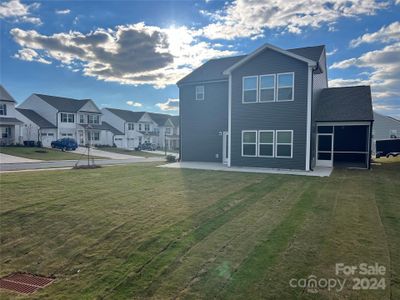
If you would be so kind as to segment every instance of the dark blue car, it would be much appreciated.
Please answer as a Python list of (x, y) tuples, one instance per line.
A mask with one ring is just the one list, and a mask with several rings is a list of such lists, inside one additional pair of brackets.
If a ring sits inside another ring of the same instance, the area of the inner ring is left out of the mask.
[(51, 142), (51, 147), (53, 148), (60, 149), (63, 151), (67, 151), (76, 150), (76, 149), (78, 146), (77, 141), (76, 143), (75, 139), (69, 138), (64, 138)]

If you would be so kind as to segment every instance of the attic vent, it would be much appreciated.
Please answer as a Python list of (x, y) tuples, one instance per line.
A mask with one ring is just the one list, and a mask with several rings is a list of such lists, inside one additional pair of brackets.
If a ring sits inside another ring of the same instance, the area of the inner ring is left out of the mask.
[(0, 288), (24, 294), (29, 294), (33, 293), (38, 290), (47, 286), (53, 282), (56, 278), (45, 277), (23, 273), (15, 273), (6, 276), (0, 279)]

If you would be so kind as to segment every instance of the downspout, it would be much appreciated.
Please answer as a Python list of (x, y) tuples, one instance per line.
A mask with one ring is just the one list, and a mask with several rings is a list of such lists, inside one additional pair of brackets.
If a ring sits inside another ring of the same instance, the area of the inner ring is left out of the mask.
[(306, 135), (306, 155), (305, 168), (306, 172), (311, 170), (310, 165), (311, 167), (311, 137), (312, 107), (312, 90), (313, 86), (312, 84), (313, 70), (313, 66), (309, 65), (308, 66), (308, 77), (307, 98), (307, 114)]
[(228, 146), (228, 167), (231, 167), (231, 144), (232, 136), (231, 138), (232, 132), (231, 117), (232, 103), (231, 105), (232, 99), (232, 75), (233, 74), (229, 73), (228, 93)]
[(368, 161), (368, 168), (370, 171), (371, 167), (371, 161), (372, 149), (371, 145), (372, 137), (372, 130), (373, 122), (375, 121), (370, 121), (369, 132), (369, 144), (368, 142), (369, 147), (369, 151), (368, 156), (369, 154)]
[[(178, 161), (182, 161), (182, 137), (181, 139), (182, 133), (182, 118), (181, 101), (179, 101), (179, 125), (178, 136), (179, 150), (179, 154)], [(178, 87), (179, 89), (179, 84)]]

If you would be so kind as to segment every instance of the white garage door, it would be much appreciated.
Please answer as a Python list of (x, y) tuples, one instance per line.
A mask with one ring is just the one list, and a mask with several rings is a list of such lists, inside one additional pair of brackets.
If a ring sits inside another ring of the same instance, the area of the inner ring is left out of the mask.
[(51, 143), (54, 139), (55, 141), (54, 133), (43, 133), (41, 134), (41, 138), (42, 146), (45, 147), (51, 147)]

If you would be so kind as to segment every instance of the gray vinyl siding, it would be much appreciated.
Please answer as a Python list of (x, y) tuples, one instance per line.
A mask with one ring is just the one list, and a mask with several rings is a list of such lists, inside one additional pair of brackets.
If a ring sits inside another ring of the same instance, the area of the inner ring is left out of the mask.
[[(267, 48), (265, 51), (243, 65), (234, 70), (232, 74), (232, 108), (231, 123), (232, 127), (231, 146), (231, 166), (244, 166), (278, 168), (297, 169), (305, 169), (306, 141), (307, 111), (307, 95), (308, 67), (306, 63), (271, 50)], [(283, 102), (261, 103), (242, 104), (242, 80), (243, 76), (283, 73), (294, 72), (294, 101)], [(279, 158), (241, 157), (241, 134), (242, 130), (293, 130), (293, 158)]]
[[(228, 82), (216, 82), (216, 83), (181, 85), (179, 88), (181, 124), (181, 149), (182, 161), (222, 162), (222, 137), (219, 133), (228, 129)], [(195, 100), (195, 90), (197, 85), (203, 85), (205, 94), (203, 101)]]
[(312, 116), (311, 139), (311, 160), (312, 168), (316, 165), (316, 126), (315, 117), (317, 104), (317, 100), (320, 94), (321, 90), (328, 87), (327, 77), (326, 56), (326, 50), (324, 49), (319, 62), (319, 65), (323, 72), (319, 74), (313, 74), (313, 84), (312, 107)]

